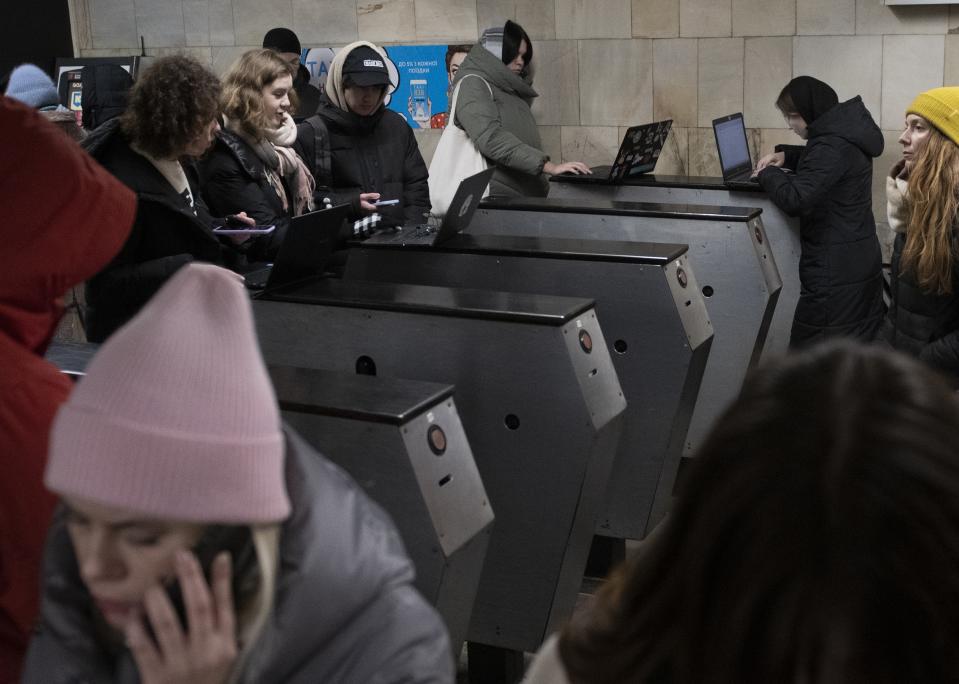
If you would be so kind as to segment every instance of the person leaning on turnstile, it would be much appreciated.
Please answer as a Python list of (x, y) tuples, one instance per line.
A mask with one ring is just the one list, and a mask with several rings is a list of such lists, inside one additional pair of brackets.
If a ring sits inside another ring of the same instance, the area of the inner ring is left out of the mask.
[(959, 478), (959, 405), (947, 385), (917, 362), (900, 354), (841, 340), (784, 359), (753, 374), (696, 457), (670, 514), (635, 557), (601, 590), (593, 605), (546, 645), (532, 667), (527, 684), (616, 684), (636, 682), (764, 684), (768, 682), (948, 682), (959, 678)]
[(272, 682), (412, 682), (452, 684), (453, 666), (447, 634), (437, 614), (412, 587), (413, 569), (391, 520), (346, 474), (310, 448), (296, 433), (282, 428), (276, 399), (257, 345), (248, 295), (235, 275), (209, 264), (193, 264), (181, 269), (139, 314), (104, 344), (54, 421), (45, 483), (63, 502), (47, 538), (40, 625), (28, 652), (23, 681), (27, 684), (80, 682)]
[(892, 169), (886, 183), (888, 221), (896, 236), (893, 244), (890, 307), (882, 329), (882, 338), (895, 348), (918, 357), (927, 364), (947, 374), (954, 386), (959, 386), (959, 256), (956, 230), (959, 200), (959, 124), (952, 116), (959, 104), (959, 87), (935, 88), (917, 96), (907, 109), (906, 126), (899, 140), (903, 147), (903, 158)]
[(807, 75), (790, 80), (775, 101), (790, 128), (808, 143), (804, 146), (777, 146), (777, 151), (758, 160), (758, 182), (777, 206), (790, 215), (800, 217), (801, 252), (799, 270), (801, 290), (792, 325), (790, 346), (794, 348), (812, 344), (831, 337), (850, 337), (868, 341), (875, 337), (885, 312), (882, 296), (881, 254), (872, 211), (872, 159), (883, 153), (883, 135), (858, 96), (841, 104), (831, 86)]

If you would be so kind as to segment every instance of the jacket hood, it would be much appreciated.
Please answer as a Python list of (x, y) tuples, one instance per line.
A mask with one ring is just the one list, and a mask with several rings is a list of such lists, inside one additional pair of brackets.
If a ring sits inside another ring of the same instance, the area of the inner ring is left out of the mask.
[(809, 139), (821, 136), (833, 135), (843, 138), (860, 149), (869, 157), (877, 157), (883, 152), (884, 140), (881, 131), (864, 105), (859, 95), (852, 99), (838, 104), (819, 117), (808, 127)]
[[(384, 49), (367, 41), (355, 41), (338, 50), (330, 65), (324, 92), (328, 101), (332, 102), (336, 106), (343, 111), (349, 113), (345, 97), (345, 90), (343, 86), (343, 69), (347, 56), (355, 49), (359, 47), (368, 47), (380, 54), (383, 58), (385, 64), (390, 64), (390, 60)], [(392, 83), (384, 90), (384, 96), (391, 94), (396, 89), (396, 84)], [(382, 103), (377, 112), (381, 112), (384, 107)]]
[(129, 235), (136, 211), (136, 198), (133, 192), (96, 163), (74, 142), (38, 113), (7, 98), (0, 98), (0, 136), (4, 152), (0, 161), (0, 177), (4, 178), (0, 195), (9, 218), (0, 229), (6, 254), (14, 255), (0, 271), (0, 332), (34, 353), (43, 354), (62, 312), (61, 299), (67, 290), (96, 274), (116, 255)]
[(501, 90), (513, 93), (528, 101), (538, 96), (532, 86), (533, 76), (532, 63), (526, 78), (521, 77), (511, 71), (503, 62), (478, 42), (470, 51), (458, 70), (454, 85), (468, 73), (477, 74)]

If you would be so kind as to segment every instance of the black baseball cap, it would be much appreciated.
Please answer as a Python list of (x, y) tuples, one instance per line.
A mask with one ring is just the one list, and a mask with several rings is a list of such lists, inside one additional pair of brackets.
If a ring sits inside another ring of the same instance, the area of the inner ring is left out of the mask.
[(351, 51), (345, 59), (342, 71), (343, 77), (348, 79), (356, 85), (361, 87), (372, 86), (389, 86), (391, 82), (385, 59), (379, 52), (367, 46), (359, 46)]

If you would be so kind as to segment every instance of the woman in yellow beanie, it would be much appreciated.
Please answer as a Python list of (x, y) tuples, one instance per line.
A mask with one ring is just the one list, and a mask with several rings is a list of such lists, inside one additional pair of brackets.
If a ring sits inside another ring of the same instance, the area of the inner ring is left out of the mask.
[(881, 336), (895, 348), (912, 354), (951, 377), (955, 386), (959, 386), (959, 298), (956, 293), (959, 276), (956, 228), (959, 209), (959, 87), (942, 87), (919, 94), (907, 109), (904, 131), (898, 141), (903, 147), (903, 158), (893, 167), (887, 180), (887, 207), (889, 222), (895, 233), (892, 260), (892, 299)]

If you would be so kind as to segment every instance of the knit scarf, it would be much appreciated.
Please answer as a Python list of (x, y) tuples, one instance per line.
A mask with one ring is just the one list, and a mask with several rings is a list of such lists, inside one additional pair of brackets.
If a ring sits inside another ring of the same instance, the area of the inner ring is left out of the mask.
[[(284, 115), (283, 123), (277, 128), (265, 130), (263, 139), (255, 140), (245, 133), (237, 121), (227, 118), (225, 128), (241, 137), (251, 148), (264, 165), (268, 181), (280, 199), (284, 210), (295, 216), (314, 210), (313, 194), (315, 187), (314, 178), (299, 156), (291, 148), (297, 137), (297, 128), (292, 118), (288, 113)], [(287, 192), (287, 186), (294, 192), (292, 207)]]
[(900, 160), (891, 170), (886, 180), (887, 216), (890, 227), (897, 233), (905, 233), (909, 218), (909, 212), (907, 192), (908, 188), (908, 173), (905, 168), (904, 160)]
[(156, 159), (136, 146), (131, 144), (131, 149), (149, 161), (170, 185), (177, 194), (184, 198), (192, 212), (196, 214), (194, 199), (187, 178), (180, 162), (175, 159)]

